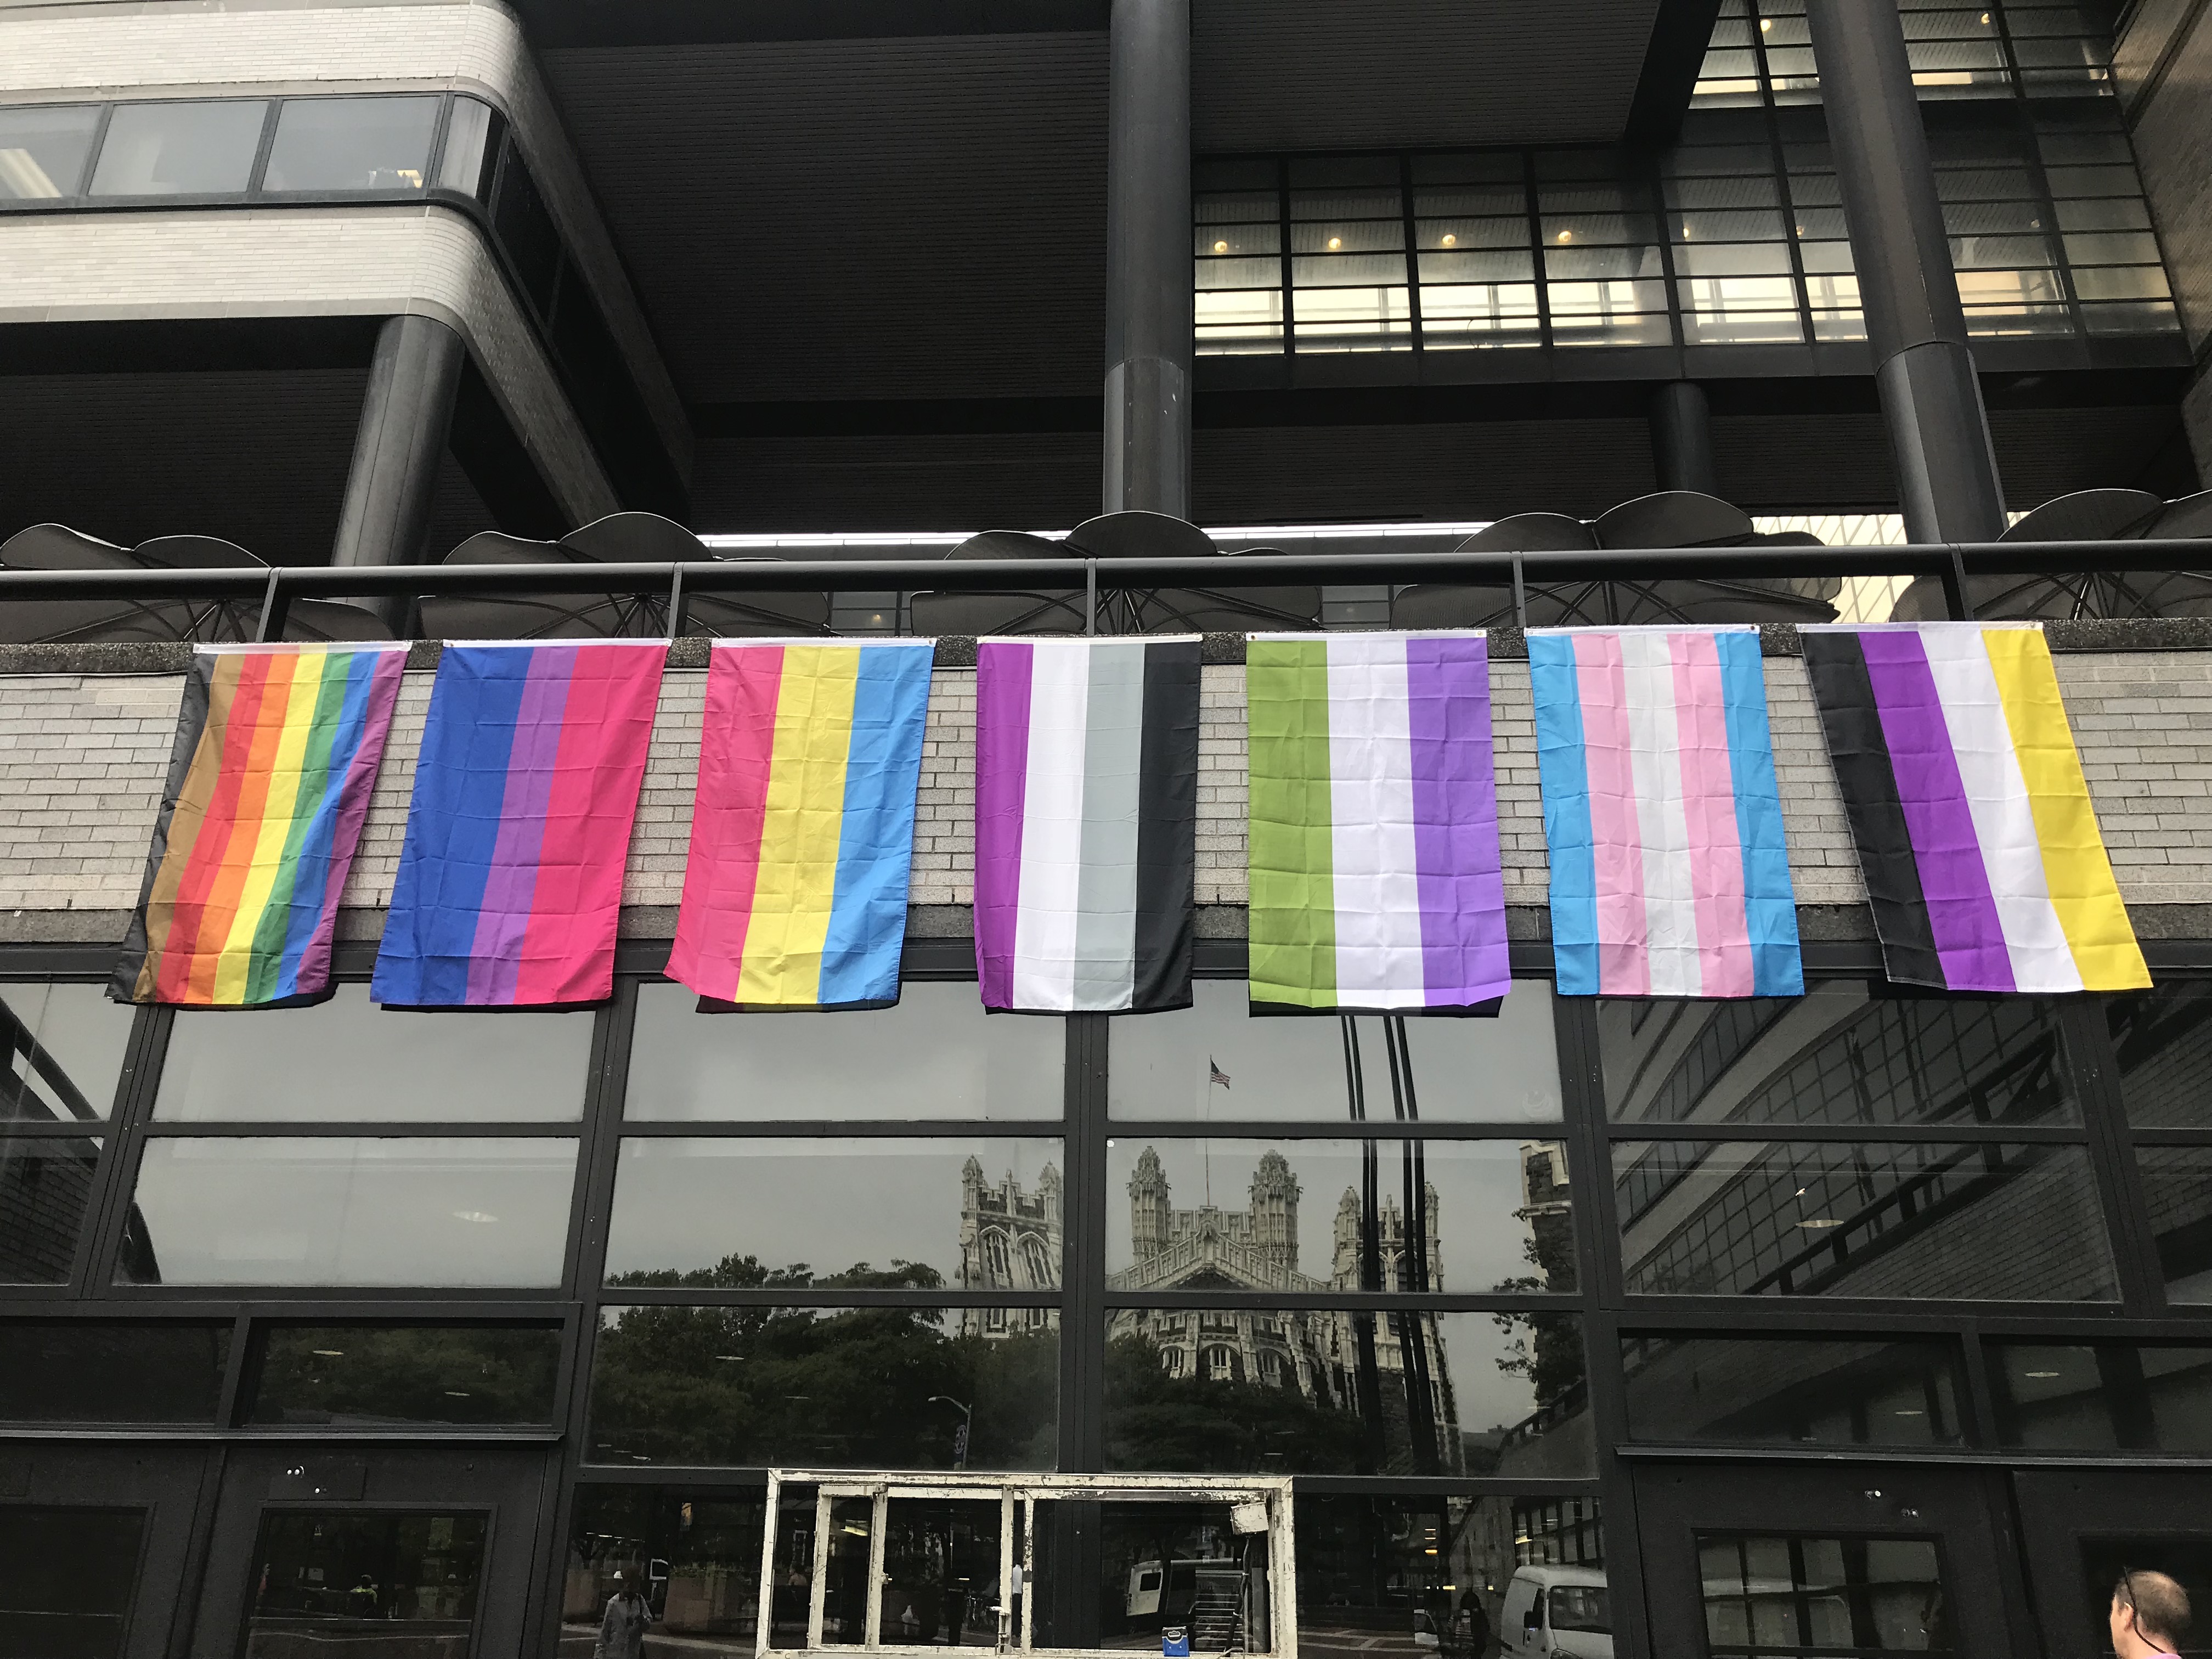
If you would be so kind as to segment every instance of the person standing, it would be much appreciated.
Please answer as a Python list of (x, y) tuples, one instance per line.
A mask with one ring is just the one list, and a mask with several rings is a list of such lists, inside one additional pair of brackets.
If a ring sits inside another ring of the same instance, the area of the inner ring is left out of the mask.
[(2115, 1659), (2173, 1659), (2188, 1633), (2192, 1619), (2189, 1595), (2178, 1582), (2164, 1573), (2148, 1571), (2124, 1571), (2114, 1586), (2109, 1615), (2110, 1632)]
[(645, 1634), (653, 1620), (641, 1572), (625, 1580), (623, 1586), (608, 1602), (594, 1653), (594, 1659), (642, 1659)]

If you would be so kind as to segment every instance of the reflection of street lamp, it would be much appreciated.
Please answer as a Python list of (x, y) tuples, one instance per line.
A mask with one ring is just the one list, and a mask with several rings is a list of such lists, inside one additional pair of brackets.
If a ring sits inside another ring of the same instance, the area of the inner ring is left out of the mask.
[(929, 1397), (929, 1403), (941, 1402), (952, 1405), (963, 1413), (963, 1422), (956, 1437), (955, 1448), (955, 1469), (964, 1469), (972, 1430), (973, 1407), (950, 1396), (934, 1395)]

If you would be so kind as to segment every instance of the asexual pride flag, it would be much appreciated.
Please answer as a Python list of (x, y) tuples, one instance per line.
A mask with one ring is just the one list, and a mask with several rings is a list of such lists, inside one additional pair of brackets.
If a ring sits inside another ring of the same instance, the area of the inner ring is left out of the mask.
[(198, 647), (187, 678), (169, 772), (138, 906), (109, 990), (117, 1000), (236, 1007), (312, 998), (326, 992), (336, 914), (379, 770), (406, 657), (405, 645), (343, 646), (270, 644)]
[(1482, 633), (1252, 635), (1248, 641), (1250, 991), (1253, 1006), (1365, 1012), (1467, 1010), (1493, 1003), (1510, 988), (1494, 776), (1487, 642)]
[(1802, 970), (1756, 628), (1746, 627), (1532, 629), (1528, 636), (1547, 850), (1556, 981), (1561, 994), (1727, 998), (1802, 994)]
[(1037, 1012), (1140, 1012), (1187, 1006), (1191, 1000), (1200, 645), (1194, 638), (984, 640), (978, 646), (975, 933), (981, 997), (987, 1007)]
[(2152, 982), (2111, 870), (2040, 623), (1800, 626), (1808, 670), (1856, 842), (1890, 980), (1963, 991), (2063, 992), (2142, 988)]
[(666, 653), (666, 641), (445, 645), (434, 685), (398, 875), (371, 988), (376, 1001), (398, 1006), (542, 1006), (596, 1000), (611, 995), (622, 882)]

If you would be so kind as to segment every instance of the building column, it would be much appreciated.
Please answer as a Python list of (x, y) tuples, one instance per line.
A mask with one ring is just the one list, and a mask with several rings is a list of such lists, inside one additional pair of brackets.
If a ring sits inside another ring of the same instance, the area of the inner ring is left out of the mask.
[(1659, 386), (1648, 408), (1651, 442), (1657, 482), (1662, 490), (1689, 490), (1717, 496), (1709, 401), (1702, 387), (1692, 381), (1673, 381)]
[(1189, 76), (1190, 0), (1111, 0), (1103, 511), (1147, 510), (1189, 518), (1193, 293)]
[(390, 565), (421, 562), (441, 465), (447, 447), (467, 349), (458, 334), (442, 322), (423, 316), (402, 313), (386, 319), (377, 338), (331, 562), (335, 566)]
[(1881, 404), (1895, 455), (1907, 538), (1912, 544), (1995, 540), (2006, 526), (2003, 501), (1960, 304), (1942, 210), (1895, 0), (1808, 0), (1810, 30)]

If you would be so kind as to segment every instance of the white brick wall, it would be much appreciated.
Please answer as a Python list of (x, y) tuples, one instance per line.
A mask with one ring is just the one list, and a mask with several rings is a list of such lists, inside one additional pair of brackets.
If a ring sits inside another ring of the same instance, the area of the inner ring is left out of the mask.
[[(178, 676), (26, 675), (0, 678), (0, 909), (126, 911), (135, 901), (171, 744), (180, 688)], [(2060, 654), (2057, 668), (2123, 894), (2135, 904), (2212, 904), (2212, 653)], [(1770, 657), (1765, 665), (1796, 896), (1802, 903), (1862, 903), (1864, 895), (1800, 660)], [(972, 669), (938, 672), (928, 714), (912, 894), (917, 906), (972, 902), (975, 677)], [(624, 890), (628, 904), (672, 906), (681, 897), (705, 675), (674, 670), (665, 684)], [(1245, 724), (1241, 667), (1208, 666), (1202, 687), (1196, 896), (1202, 903), (1241, 903), (1245, 900)], [(1526, 665), (1494, 664), (1492, 684), (1506, 896), (1510, 904), (1542, 904), (1547, 873)], [(385, 765), (344, 900), (348, 908), (376, 908), (389, 902), (432, 677), (412, 672), (402, 689)]]

